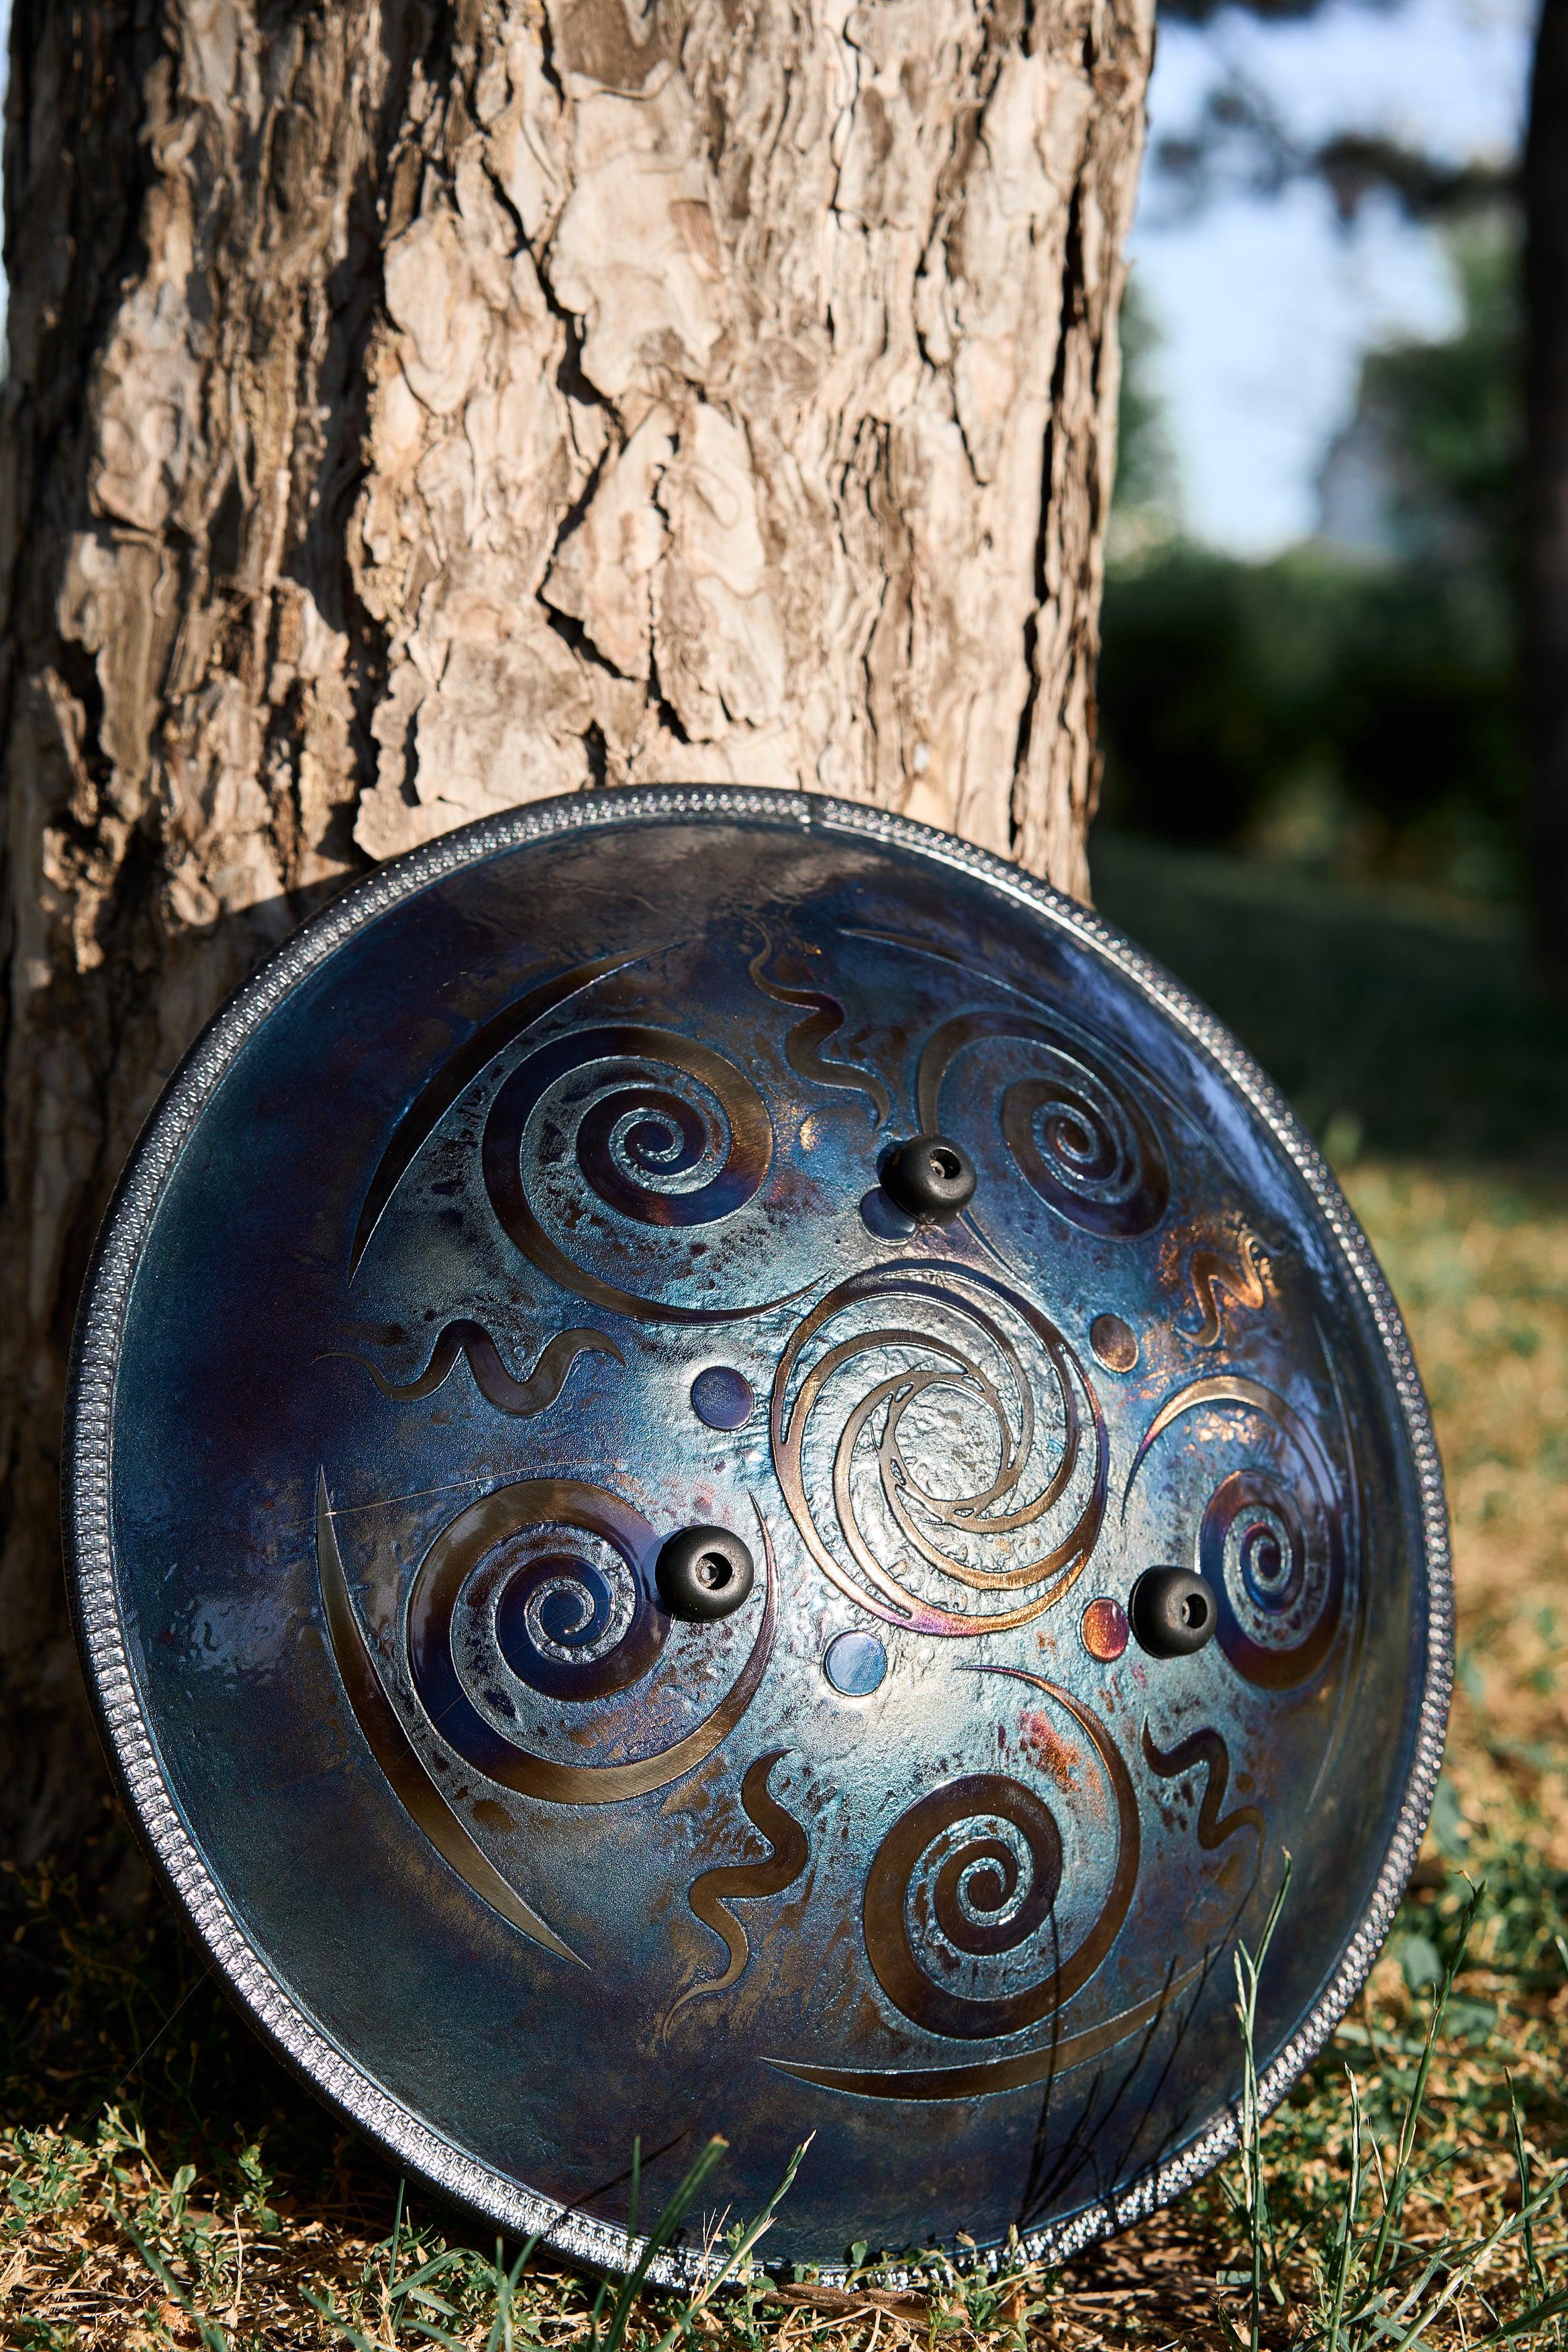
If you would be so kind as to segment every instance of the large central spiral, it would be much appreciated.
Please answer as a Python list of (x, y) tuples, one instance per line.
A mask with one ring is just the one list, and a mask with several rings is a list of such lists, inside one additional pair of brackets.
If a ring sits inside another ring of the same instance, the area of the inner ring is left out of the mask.
[[(771, 1420), (775, 1466), (795, 1522), (817, 1565), (847, 1594), (883, 1621), (937, 1634), (973, 1635), (1021, 1625), (1044, 1612), (1071, 1586), (1091, 1552), (1104, 1511), (1107, 1446), (1098, 1400), (1079, 1360), (1058, 1328), (1030, 1301), (987, 1276), (951, 1265), (930, 1274), (894, 1265), (849, 1278), (822, 1299), (792, 1335), (775, 1374)], [(831, 1454), (832, 1525), (826, 1509), (820, 1425), (838, 1433)], [(1028, 1595), (998, 1607), (968, 1604), (954, 1585), (975, 1594)]]

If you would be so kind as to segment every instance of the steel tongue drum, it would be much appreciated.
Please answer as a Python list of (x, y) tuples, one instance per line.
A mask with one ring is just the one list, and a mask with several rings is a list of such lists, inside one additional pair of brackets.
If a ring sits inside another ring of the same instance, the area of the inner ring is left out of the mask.
[[(628, 2265), (630, 2147), (641, 2135), (645, 2218), (712, 2131), (730, 2141), (712, 2201), (752, 2213), (814, 2135), (764, 2251), (832, 2270), (850, 2245), (1070, 2251), (1175, 2194), (1231, 2147), (1243, 2077), (1233, 1969), (1291, 1873), (1258, 2003), (1258, 2059), (1272, 2103), (1319, 2048), (1368, 1972), (1415, 1855), (1438, 1768), (1448, 1690), (1451, 1610), (1439, 1466), (1406, 1339), (1367, 1244), (1317, 1152), (1229, 1034), (1097, 917), (984, 853), (887, 814), (799, 793), (696, 789), (584, 793), (468, 828), (373, 875), (306, 925), (227, 1004), (190, 1053), (143, 1132), (102, 1234), (80, 1318), (68, 1442), (68, 1519), (81, 1648), (109, 1748), (141, 1832), (221, 1979), (291, 2064), (399, 2163), (498, 2225), (611, 2268)], [(701, 2262), (701, 2213), (654, 2269), (674, 2281)]]

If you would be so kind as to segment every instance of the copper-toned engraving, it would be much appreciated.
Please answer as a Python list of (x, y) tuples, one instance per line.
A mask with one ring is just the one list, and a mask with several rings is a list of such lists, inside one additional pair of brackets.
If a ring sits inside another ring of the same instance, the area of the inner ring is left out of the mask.
[[(535, 1213), (521, 1154), (533, 1112), (549, 1105), (539, 1153), (554, 1162), (570, 1151), (592, 1195), (620, 1216), (646, 1227), (682, 1229), (721, 1222), (754, 1198), (767, 1175), (774, 1145), (768, 1111), (751, 1077), (712, 1048), (673, 1032), (627, 1024), (574, 1031), (540, 1047), (509, 1075), (489, 1110), (481, 1144), (484, 1180), (491, 1204), (504, 1230), (538, 1268), (563, 1287), (600, 1307), (645, 1320), (708, 1325), (749, 1318), (778, 1300), (700, 1308), (668, 1303), (626, 1288), (576, 1263), (546, 1231)], [(649, 1068), (668, 1072), (668, 1083), (650, 1077)]]
[(1242, 1805), (1222, 1815), (1221, 1811), (1229, 1780), (1230, 1758), (1223, 1737), (1212, 1727), (1200, 1729), (1164, 1752), (1155, 1744), (1147, 1719), (1142, 1730), (1142, 1751), (1151, 1768), (1163, 1779), (1178, 1779), (1202, 1769), (1205, 1779), (1196, 1827), (1199, 1846), (1213, 1852), (1243, 1828), (1254, 1828), (1261, 1841), (1264, 1832), (1264, 1817), (1258, 1806)]
[(964, 1047), (986, 1038), (1028, 1043), (1042, 1075), (1011, 1083), (1003, 1093), (1000, 1114), (1004, 1136), (1024, 1179), (1039, 1196), (1074, 1223), (1106, 1236), (1127, 1239), (1152, 1231), (1162, 1220), (1170, 1195), (1167, 1158), (1152, 1118), (1133, 1089), (1089, 1048), (1052, 1025), (1005, 1009), (963, 1013), (939, 1027), (922, 1051), (917, 1078), (917, 1112), (922, 1129), (940, 1129), (939, 1102), (943, 1077)]
[(768, 1793), (768, 1778), (788, 1750), (778, 1748), (758, 1758), (749, 1768), (742, 1786), (741, 1801), (747, 1817), (771, 1846), (767, 1861), (716, 1867), (700, 1874), (689, 1888), (688, 1899), (690, 1911), (725, 1945), (728, 1964), (721, 1976), (690, 1987), (673, 2002), (664, 2019), (664, 2032), (689, 2004), (721, 1992), (736, 1982), (749, 1962), (750, 1948), (745, 1930), (728, 1906), (734, 1901), (751, 1901), (780, 1894), (795, 1884), (805, 1867), (810, 1851), (804, 1828)]
[(559, 1397), (576, 1360), (585, 1352), (605, 1353), (624, 1368), (626, 1358), (609, 1337), (593, 1328), (573, 1328), (556, 1334), (541, 1351), (531, 1371), (521, 1381), (510, 1375), (490, 1334), (477, 1321), (459, 1318), (445, 1326), (437, 1340), (425, 1371), (410, 1383), (395, 1384), (364, 1356), (352, 1355), (350, 1360), (363, 1365), (384, 1396), (397, 1402), (418, 1401), (433, 1393), (447, 1381), (460, 1357), (466, 1357), (473, 1380), (487, 1402), (512, 1416), (530, 1417), (547, 1410)]
[(333, 1655), (354, 1716), (384, 1775), (424, 1835), (476, 1895), (531, 1940), (564, 1959), (586, 1966), (494, 1868), (427, 1772), (387, 1696), (374, 1655), (362, 1631), (349, 1595), (323, 1472), (318, 1470), (316, 1534), (318, 1571)]
[(397, 1127), (372, 1178), (358, 1221), (350, 1256), (351, 1280), (378, 1223), (409, 1166), (441, 1119), (493, 1059), (548, 1013), (611, 973), (642, 959), (639, 954), (620, 953), (584, 962), (550, 979), (485, 1022), (434, 1073)]
[[(916, 1866), (941, 1840), (944, 1853), (936, 1869), (931, 1906), (941, 1942), (955, 1952), (989, 1956), (1016, 1949), (1039, 1934), (1049, 1921), (1061, 1884), (1062, 1840), (1055, 1817), (1036, 1791), (1016, 1779), (994, 1773), (966, 1775), (930, 1792), (904, 1812), (883, 1837), (868, 1876), (862, 1912), (868, 1957), (882, 1990), (902, 2013), (931, 2032), (965, 2040), (1018, 2033), (1055, 2012), (1087, 1983), (1111, 1948), (1125, 1919), (1139, 1871), (1140, 1813), (1127, 1767), (1107, 1728), (1090, 1710), (1056, 1685), (1016, 1669), (977, 1667), (971, 1671), (1005, 1674), (1031, 1685), (1068, 1714), (1091, 1740), (1110, 1787), (1115, 1814), (1115, 1857), (1110, 1889), (1090, 1927), (1072, 1951), (1063, 1953), (1054, 1933), (1041, 1935), (1041, 1973), (1022, 1989), (992, 2000), (958, 1994), (934, 1980), (911, 1946), (906, 1904)], [(1019, 1860), (1012, 1843), (979, 1827), (958, 1838), (952, 1832), (988, 1818), (1012, 1824), (1026, 1850), (1030, 1873), (1019, 1903)]]
[[(771, 1426), (774, 1465), (793, 1516), (815, 1561), (841, 1591), (884, 1622), (955, 1637), (1001, 1631), (1031, 1622), (1069, 1589), (1091, 1554), (1104, 1511), (1108, 1453), (1100, 1406), (1081, 1363), (1060, 1331), (1028, 1298), (987, 1275), (952, 1264), (917, 1273), (906, 1265), (879, 1266), (836, 1286), (803, 1318), (781, 1356), (773, 1391)], [(937, 1490), (905, 1428), (912, 1409), (940, 1390), (988, 1428), (996, 1467), (983, 1484), (955, 1496)], [(841, 1428), (832, 1458), (831, 1486), (837, 1528), (854, 1566), (847, 1566), (827, 1538), (814, 1504), (805, 1455), (814, 1414), (826, 1396)], [(916, 1589), (905, 1551), (943, 1582), (983, 1594), (1037, 1590), (1011, 1606), (972, 1613)], [(1036, 1465), (1037, 1381), (1055, 1406), (1054, 1458)], [(1010, 1540), (1045, 1522), (1065, 1501), (1066, 1528), (1026, 1538), (1019, 1561)], [(815, 1352), (819, 1338), (840, 1318), (850, 1335)], [(881, 1553), (868, 1532), (873, 1517), (879, 1524)]]
[(820, 1048), (843, 1024), (846, 1017), (843, 1003), (826, 992), (769, 979), (763, 969), (773, 950), (766, 943), (748, 966), (749, 977), (763, 992), (778, 1003), (812, 1008), (806, 1018), (790, 1029), (785, 1043), (786, 1059), (796, 1075), (815, 1084), (864, 1093), (873, 1108), (873, 1127), (889, 1117), (891, 1106), (888, 1091), (879, 1076), (857, 1065), (826, 1058)]
[[(634, 1583), (633, 1608), (609, 1647), (585, 1665), (581, 1689), (594, 1697), (627, 1686), (650, 1670), (668, 1637), (671, 1622), (653, 1594), (654, 1531), (635, 1509), (606, 1489), (568, 1480), (537, 1480), (500, 1488), (459, 1514), (431, 1544), (416, 1578), (408, 1603), (407, 1633), (412, 1676), (421, 1704), (442, 1739), (479, 1771), (521, 1794), (559, 1804), (608, 1804), (668, 1786), (702, 1761), (739, 1723), (763, 1679), (777, 1624), (778, 1586), (770, 1538), (759, 1510), (766, 1565), (766, 1595), (750, 1654), (728, 1694), (692, 1732), (663, 1751), (616, 1766), (580, 1766), (559, 1763), (527, 1750), (479, 1714), (458, 1676), (453, 1649), (453, 1620), (465, 1586), (490, 1554), (525, 1532), (562, 1530), (566, 1542), (519, 1572), (544, 1582), (582, 1574), (568, 1545), (574, 1529), (598, 1538), (619, 1555)], [(529, 1678), (540, 1681), (542, 1664)]]
[(775, 2070), (822, 2088), (851, 2095), (907, 2102), (959, 2101), (1000, 2095), (1052, 2082), (1142, 2032), (1151, 2032), (1183, 1992), (1201, 1984), (1214, 1963), (1211, 1955), (1178, 1972), (1173, 1962), (1162, 1989), (1096, 2026), (1054, 2035), (1043, 2049), (1001, 2059), (986, 2059), (960, 2065), (889, 2069), (836, 2068), (774, 2058), (767, 2061)]
[(1253, 1419), (1255, 1460), (1222, 1479), (1205, 1505), (1197, 1542), (1198, 1568), (1216, 1596), (1218, 1643), (1236, 1670), (1258, 1689), (1293, 1689), (1317, 1673), (1341, 1630), (1345, 1585), (1344, 1517), (1332, 1472), (1316, 1433), (1285, 1399), (1260, 1382), (1237, 1375), (1220, 1375), (1190, 1384), (1163, 1404), (1140, 1444), (1127, 1484), (1128, 1492), (1152, 1448), (1180, 1418), (1204, 1406), (1243, 1409)]
[(1224, 1333), (1223, 1300), (1229, 1299), (1236, 1307), (1255, 1314), (1263, 1312), (1270, 1303), (1264, 1276), (1268, 1259), (1257, 1236), (1243, 1227), (1237, 1234), (1234, 1254), (1228, 1255), (1209, 1247), (1194, 1251), (1189, 1263), (1187, 1276), (1200, 1319), (1195, 1328), (1180, 1323), (1177, 1328), (1198, 1347), (1207, 1348), (1217, 1344)]

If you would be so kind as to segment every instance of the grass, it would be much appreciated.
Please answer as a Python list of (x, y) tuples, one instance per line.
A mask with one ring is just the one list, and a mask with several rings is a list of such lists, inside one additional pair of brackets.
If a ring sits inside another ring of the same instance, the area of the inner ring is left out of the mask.
[[(739, 2222), (723, 2209), (723, 2145), (710, 2142), (682, 2185), (711, 2253), (709, 2288), (689, 2300), (574, 2277), (537, 2248), (483, 2242), (332, 2124), (231, 2014), (110, 1822), (79, 1882), (13, 1878), (0, 1979), (0, 2337), (20, 2347), (447, 2346), (660, 2352), (701, 2340), (753, 2352), (811, 2342), (830, 2351), (1089, 2352), (1095, 2346), (1340, 2352), (1562, 2346), (1568, 2319), (1568, 2229), (1560, 2195), (1568, 2152), (1568, 1190), (1558, 1179), (1568, 1080), (1507, 939), (1490, 940), (1483, 964), (1407, 955), (1407, 935), (1354, 904), (1293, 892), (1224, 933), (1214, 909), (1249, 904), (1247, 874), (1142, 850), (1102, 861), (1106, 908), (1201, 987), (1291, 1086), (1330, 1142), (1406, 1312), (1432, 1396), (1455, 1517), (1460, 1681), (1440, 1799), (1412, 1888), (1364, 1996), (1275, 2116), (1247, 2116), (1239, 2155), (1185, 2199), (1059, 2272), (1007, 2261), (994, 2278), (858, 2247), (847, 2288), (765, 2275), (767, 2212)], [(1501, 1045), (1488, 1056), (1452, 1008), (1485, 982)], [(1398, 1042), (1382, 1092), (1361, 1032)], [(1237, 1956), (1242, 2044), (1253, 1959)]]

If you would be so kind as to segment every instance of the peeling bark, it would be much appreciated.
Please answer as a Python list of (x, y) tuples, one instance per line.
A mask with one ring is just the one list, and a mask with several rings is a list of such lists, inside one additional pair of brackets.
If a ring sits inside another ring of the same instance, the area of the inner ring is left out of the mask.
[(481, 813), (601, 782), (722, 780), (827, 790), (946, 824), (1081, 894), (1095, 780), (1093, 669), (1116, 396), (1115, 322), (1152, 40), (1152, 0), (653, 1), (639, 19), (618, 0), (16, 0), (5, 154), (12, 361), (0, 413), (0, 690), (10, 793), (4, 879), (8, 1252), (0, 1327), (0, 1781), (17, 1852), (69, 1845), (98, 1806), (100, 1787), (58, 1594), (54, 1493), (68, 1328), (94, 1226), (136, 1127), (198, 1026), (261, 953), (352, 873)]

